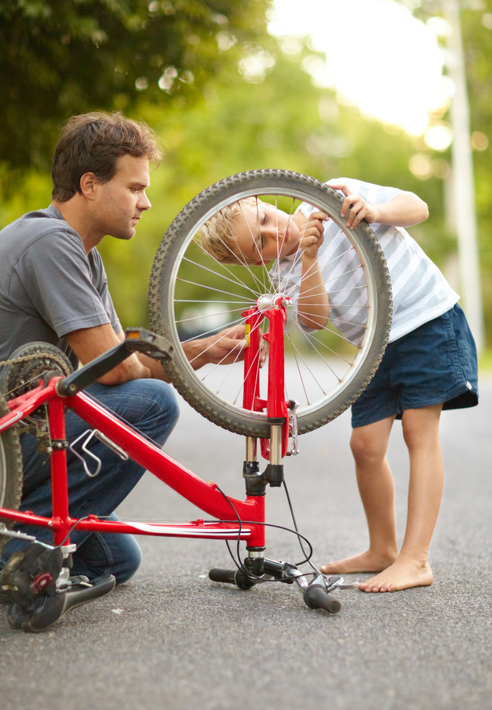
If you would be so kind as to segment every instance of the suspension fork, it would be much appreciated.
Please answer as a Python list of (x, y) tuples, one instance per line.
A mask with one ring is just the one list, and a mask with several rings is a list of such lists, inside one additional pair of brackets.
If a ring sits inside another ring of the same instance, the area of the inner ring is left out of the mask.
[(269, 329), (264, 338), (269, 346), (268, 379), (268, 391), (266, 405), (266, 411), (270, 428), (270, 439), (261, 439), (260, 443), (262, 456), (270, 462), (264, 474), (271, 486), (280, 486), (283, 481), (283, 471), (282, 458), (286, 455), (289, 438), (289, 428), (288, 405), (284, 398), (285, 394), (285, 367), (284, 330), (287, 318), (283, 297), (279, 297), (275, 306), (267, 310), (265, 314), (269, 321)]
[[(244, 312), (246, 333), (249, 347), (245, 349), (243, 408), (255, 411), (266, 411), (270, 427), (270, 439), (261, 439), (262, 455), (273, 465), (279, 465), (288, 448), (289, 430), (288, 403), (284, 400), (285, 384), (285, 366), (284, 333), (287, 317), (283, 296), (279, 296), (273, 307), (262, 310), (255, 308)], [(259, 389), (260, 339), (260, 325), (265, 316), (269, 321), (269, 331), (262, 336), (269, 345), (268, 386), (267, 400), (261, 399)], [(248, 441), (246, 453), (252, 453), (255, 449), (255, 445)], [(254, 460), (247, 455), (247, 461)]]
[[(285, 361), (284, 344), (284, 330), (287, 318), (282, 296), (268, 308), (255, 308), (244, 312), (246, 333), (249, 347), (245, 350), (243, 408), (255, 411), (266, 411), (270, 428), (270, 440), (261, 439), (261, 453), (269, 462), (264, 472), (260, 473), (257, 455), (257, 440), (253, 437), (246, 437), (246, 456), (243, 471), (246, 483), (246, 491), (249, 496), (265, 496), (267, 484), (278, 487), (283, 483), (283, 470), (282, 459), (288, 449), (289, 427), (288, 406), (284, 398), (285, 385), (284, 380)], [(259, 377), (261, 346), (261, 336), (265, 339), (269, 346), (268, 377), (268, 387), (267, 400), (261, 399), (259, 389)], [(247, 570), (253, 575), (262, 576), (264, 566), (264, 546), (253, 546), (247, 545), (248, 556), (244, 563)], [(260, 325), (265, 317), (269, 319), (269, 329), (267, 334), (261, 335)]]

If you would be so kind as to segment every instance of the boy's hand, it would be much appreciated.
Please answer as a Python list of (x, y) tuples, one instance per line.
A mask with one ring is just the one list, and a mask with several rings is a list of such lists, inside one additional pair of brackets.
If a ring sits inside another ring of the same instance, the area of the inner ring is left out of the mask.
[(316, 259), (318, 254), (319, 247), (322, 245), (324, 238), (324, 222), (329, 219), (326, 214), (319, 211), (316, 211), (311, 214), (305, 225), (301, 230), (300, 246), (304, 256), (306, 256), (311, 259)]
[(350, 212), (346, 224), (351, 229), (355, 229), (363, 218), (370, 224), (379, 221), (378, 217), (379, 213), (377, 206), (367, 203), (363, 198), (358, 195), (351, 193), (348, 187), (344, 182), (330, 181), (328, 185), (334, 189), (342, 191), (346, 196), (343, 203), (340, 217), (345, 218), (350, 208)]

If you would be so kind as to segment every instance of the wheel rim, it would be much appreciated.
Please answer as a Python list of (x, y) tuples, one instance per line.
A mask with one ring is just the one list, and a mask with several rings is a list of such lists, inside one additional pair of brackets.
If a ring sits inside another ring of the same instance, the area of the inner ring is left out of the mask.
[[(340, 414), (360, 392), (372, 375), (382, 354), (387, 337), (391, 315), (391, 300), (387, 270), (375, 238), (367, 227), (361, 226), (351, 235), (339, 215), (341, 200), (334, 192), (307, 177), (308, 184), (292, 186), (291, 173), (283, 173), (273, 187), (271, 179), (257, 173), (247, 173), (246, 184), (227, 189), (227, 194), (221, 194), (220, 182), (212, 198), (193, 200), (174, 222), (163, 241), (161, 259), (156, 258), (150, 294), (152, 326), (172, 340), (176, 347), (176, 358), (167, 371), (181, 393), (201, 413), (228, 429), (247, 435), (269, 436), (266, 414), (242, 409), (242, 363), (231, 366), (208, 366), (195, 373), (179, 342), (206, 335), (244, 320), (241, 314), (260, 297), (275, 290), (264, 267), (247, 267), (218, 264), (198, 245), (197, 234), (204, 223), (230, 203), (248, 197), (261, 197), (289, 214), (303, 200), (322, 210), (343, 230), (350, 243), (350, 248), (364, 274), (367, 305), (362, 342), (349, 341), (331, 321), (327, 328), (310, 335), (304, 332), (294, 316), (286, 337), (286, 399), (299, 401), (298, 420), (300, 433), (313, 429)], [(261, 375), (263, 389), (266, 376), (265, 370)], [(332, 305), (338, 297), (331, 292)], [(380, 321), (384, 312), (385, 322)]]

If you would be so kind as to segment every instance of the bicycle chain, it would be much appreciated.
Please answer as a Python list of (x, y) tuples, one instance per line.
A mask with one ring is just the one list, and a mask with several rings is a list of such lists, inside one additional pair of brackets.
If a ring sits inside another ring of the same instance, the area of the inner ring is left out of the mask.
[(52, 359), (59, 364), (63, 368), (66, 363), (55, 355), (47, 352), (35, 353), (31, 355), (21, 356), (8, 360), (0, 361), (0, 367), (7, 365), (16, 364), (20, 362), (24, 362), (38, 358), (48, 357)]

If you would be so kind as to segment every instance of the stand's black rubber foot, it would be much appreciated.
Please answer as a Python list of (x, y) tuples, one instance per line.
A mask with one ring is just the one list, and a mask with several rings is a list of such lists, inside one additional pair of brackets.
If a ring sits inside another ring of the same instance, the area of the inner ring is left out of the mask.
[(116, 582), (114, 575), (103, 575), (91, 581), (89, 586), (83, 583), (68, 587), (66, 591), (61, 591), (52, 596), (44, 596), (36, 600), (31, 606), (26, 608), (14, 603), (8, 611), (8, 621), (12, 628), (35, 633), (44, 631), (61, 618), (71, 609), (96, 599), (108, 593), (114, 589)]

